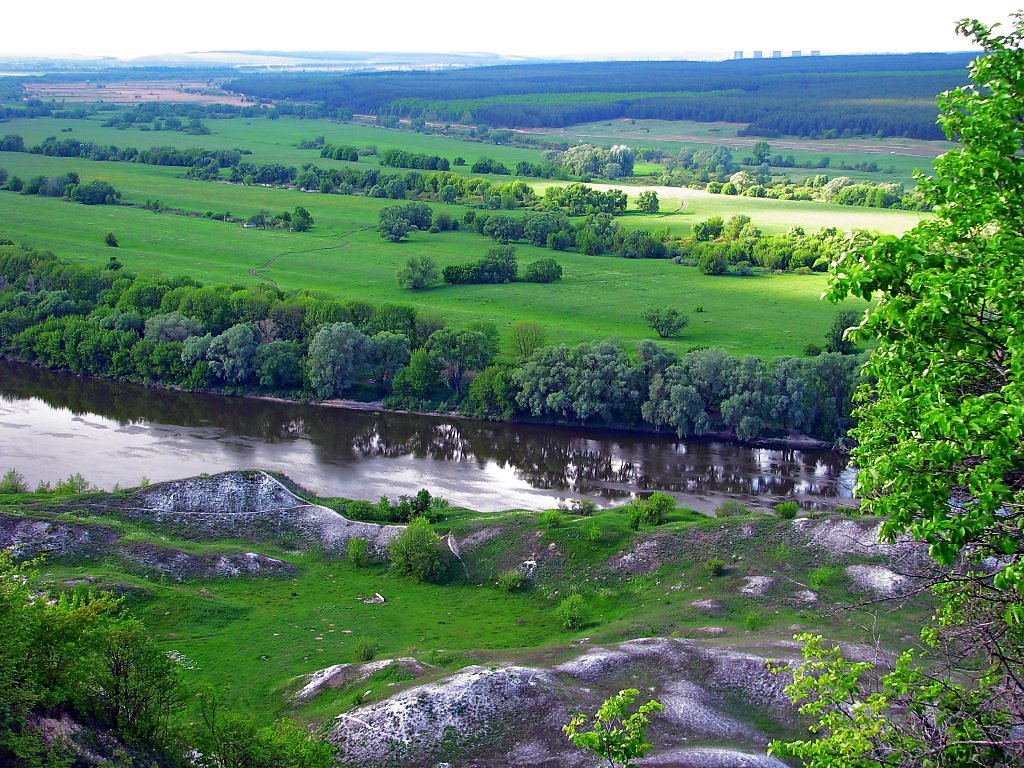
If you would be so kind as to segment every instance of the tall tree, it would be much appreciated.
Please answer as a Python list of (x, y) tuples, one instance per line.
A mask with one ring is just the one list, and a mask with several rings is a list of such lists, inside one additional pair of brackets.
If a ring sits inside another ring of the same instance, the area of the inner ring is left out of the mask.
[(908, 652), (871, 690), (864, 680), (871, 664), (851, 664), (817, 638), (810, 638), (790, 692), (823, 733), (820, 739), (772, 745), (774, 753), (795, 755), (813, 768), (881, 766), (1018, 766), (1024, 763), (1024, 447), (1024, 203), (1024, 14), (1016, 13), (1012, 29), (1003, 34), (975, 20), (963, 20), (958, 27), (987, 51), (970, 66), (971, 84), (940, 95), (941, 123), (948, 137), (962, 145), (936, 160), (936, 178), (922, 180), (923, 193), (938, 214), (901, 237), (885, 237), (839, 257), (833, 265), (829, 297), (836, 301), (851, 295), (875, 301), (855, 335), (877, 339), (859, 395), (853, 459), (860, 468), (856, 487), (866, 511), (884, 516), (883, 537), (890, 540), (907, 533), (926, 543), (933, 558), (948, 570), (935, 589), (938, 600), (937, 621), (921, 633), (931, 659), (924, 663)]

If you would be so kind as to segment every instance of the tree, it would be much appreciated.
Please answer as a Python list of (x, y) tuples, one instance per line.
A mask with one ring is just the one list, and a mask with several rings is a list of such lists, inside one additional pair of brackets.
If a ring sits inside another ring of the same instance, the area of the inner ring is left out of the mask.
[(585, 748), (601, 759), (602, 763), (610, 768), (631, 768), (632, 760), (643, 757), (653, 746), (645, 741), (644, 731), (650, 724), (650, 714), (665, 710), (659, 702), (652, 700), (638, 707), (635, 712), (629, 714), (630, 709), (639, 693), (638, 689), (625, 689), (606, 700), (595, 715), (587, 731), (581, 729), (588, 726), (588, 718), (582, 713), (577, 713), (563, 729), (568, 738), (575, 746)]
[(421, 582), (441, 582), (445, 574), (444, 552), (441, 540), (431, 528), (426, 517), (417, 517), (410, 522), (404, 531), (393, 540), (389, 548), (390, 560), (399, 573), (411, 576)]
[(252, 325), (243, 323), (233, 326), (212, 340), (206, 356), (214, 375), (229, 384), (241, 384), (251, 379), (256, 374), (255, 361), (258, 344), (256, 333)]
[(443, 381), (457, 392), (461, 394), (467, 372), (474, 370), (478, 371), (486, 367), (493, 357), (492, 343), (484, 333), (472, 330), (444, 328), (434, 333), (427, 341), (425, 349), (429, 359), (435, 370), (439, 371)]
[(847, 310), (837, 314), (825, 335), (826, 345), (825, 352), (844, 354), (852, 354), (857, 351), (853, 341), (846, 334), (848, 329), (854, 328), (858, 325), (862, 315), (857, 312)]
[(307, 209), (297, 206), (291, 216), (291, 229), (296, 232), (304, 232), (309, 230), (314, 224), (314, 219)]
[(419, 290), (431, 287), (437, 284), (440, 278), (440, 271), (433, 259), (425, 256), (411, 257), (398, 273), (398, 284), (403, 288)]
[(375, 381), (382, 384), (388, 384), (396, 373), (409, 363), (410, 357), (410, 348), (409, 339), (404, 335), (388, 331), (382, 331), (370, 337), (371, 347), (369, 362), (370, 377)]
[(688, 317), (672, 307), (652, 308), (643, 313), (642, 318), (652, 330), (658, 333), (661, 338), (665, 338), (675, 335), (689, 323)]
[(307, 368), (310, 385), (318, 398), (325, 399), (334, 397), (352, 387), (363, 372), (371, 351), (370, 339), (350, 323), (336, 323), (321, 328), (310, 341), (307, 359)]
[(379, 233), (381, 238), (394, 242), (399, 242), (407, 236), (412, 227), (400, 206), (391, 206), (379, 210)]
[(515, 354), (521, 358), (529, 357), (533, 352), (543, 346), (546, 338), (544, 327), (535, 322), (524, 321), (513, 324), (510, 330), (509, 343)]
[(525, 269), (523, 278), (526, 282), (545, 283), (551, 283), (561, 279), (563, 272), (561, 265), (555, 260), (550, 258), (545, 258), (528, 264)]
[(931, 557), (947, 569), (934, 590), (938, 603), (935, 622), (922, 631), (925, 659), (908, 652), (870, 688), (871, 665), (849, 663), (817, 638), (805, 638), (804, 660), (788, 692), (822, 731), (821, 739), (772, 744), (773, 753), (798, 756), (811, 768), (882, 766), (1017, 766), (1024, 761), (1019, 725), (1024, 719), (1024, 436), (1024, 306), (1019, 299), (1024, 293), (1024, 176), (1022, 104), (1024, 100), (1024, 14), (1015, 13), (1012, 30), (1002, 34), (973, 19), (957, 25), (987, 51), (970, 65), (971, 84), (940, 95), (940, 122), (948, 137), (962, 145), (935, 160), (936, 178), (920, 180), (922, 192), (937, 214), (900, 237), (885, 236), (841, 255), (832, 263), (828, 297), (837, 302), (851, 295), (874, 302), (853, 334), (876, 340), (858, 397), (852, 459), (860, 468), (856, 489), (866, 512), (885, 516), (881, 535), (890, 541), (906, 533), (927, 544)]
[(645, 190), (638, 195), (637, 200), (637, 207), (640, 212), (648, 214), (653, 214), (659, 211), (660, 205), (657, 192), (653, 190)]

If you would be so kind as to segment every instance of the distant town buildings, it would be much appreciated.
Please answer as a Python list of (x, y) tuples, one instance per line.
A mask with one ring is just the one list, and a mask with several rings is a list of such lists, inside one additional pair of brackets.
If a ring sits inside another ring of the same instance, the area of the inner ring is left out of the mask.
[[(741, 60), (745, 58), (745, 50), (734, 50), (732, 60)], [(783, 50), (772, 50), (769, 58), (776, 59), (783, 58)], [(752, 59), (765, 59), (763, 50), (754, 50), (752, 54)], [(790, 52), (790, 57), (800, 57), (804, 55), (802, 50), (795, 49)], [(809, 52), (811, 56), (820, 56), (821, 52), (817, 50)]]

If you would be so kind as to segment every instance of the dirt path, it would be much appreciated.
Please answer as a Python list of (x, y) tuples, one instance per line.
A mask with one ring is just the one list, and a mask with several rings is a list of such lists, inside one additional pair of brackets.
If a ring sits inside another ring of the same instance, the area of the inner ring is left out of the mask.
[(275, 280), (262, 273), (267, 271), (285, 256), (338, 250), (351, 246), (350, 235), (376, 228), (371, 226), (355, 230), (341, 235), (343, 239), (334, 245), (314, 248), (286, 251), (271, 257), (258, 267), (247, 269), (250, 276), (268, 283), (276, 290), (281, 290)]

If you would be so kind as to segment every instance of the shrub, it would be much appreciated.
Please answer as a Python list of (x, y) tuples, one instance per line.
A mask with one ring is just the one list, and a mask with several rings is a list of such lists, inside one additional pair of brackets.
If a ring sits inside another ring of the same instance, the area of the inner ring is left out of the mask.
[(725, 561), (719, 558), (715, 558), (707, 561), (705, 565), (709, 574), (713, 577), (717, 577), (722, 575), (725, 573), (726, 567)]
[(541, 522), (546, 528), (550, 529), (559, 528), (562, 524), (562, 513), (558, 510), (547, 510), (541, 514)]
[(821, 355), (822, 351), (821, 347), (816, 344), (810, 343), (805, 345), (803, 349), (803, 355), (810, 357), (816, 357)]
[(409, 523), (408, 527), (390, 544), (389, 553), (391, 561), (399, 573), (411, 576), (421, 582), (440, 582), (444, 575), (444, 555), (440, 538), (433, 532), (427, 519), (423, 517), (417, 517)]
[(597, 507), (596, 503), (588, 499), (573, 499), (566, 503), (560, 504), (559, 510), (576, 515), (585, 516), (589, 516), (593, 514), (597, 511)]
[(499, 574), (497, 581), (498, 588), (506, 592), (512, 592), (517, 591), (522, 588), (526, 580), (525, 576), (521, 571), (515, 570), (506, 570)]
[(353, 537), (348, 540), (347, 545), (347, 555), (350, 562), (357, 567), (363, 567), (367, 565), (369, 561), (368, 548), (368, 541), (362, 537)]
[(28, 487), (25, 479), (23, 475), (15, 469), (12, 468), (7, 470), (0, 480), (0, 493), (24, 493), (28, 492)]
[(353, 659), (357, 662), (368, 662), (373, 660), (379, 651), (379, 645), (376, 639), (370, 638), (358, 638), (353, 647)]
[(720, 518), (742, 516), (750, 514), (750, 510), (745, 506), (739, 502), (732, 500), (728, 500), (721, 503), (715, 510), (715, 517)]
[(533, 262), (526, 266), (524, 273), (524, 280), (528, 282), (543, 283), (551, 283), (561, 279), (563, 272), (561, 265), (555, 259), (547, 258)]
[(585, 623), (585, 604), (583, 599), (579, 594), (575, 593), (570, 595), (561, 601), (557, 609), (557, 614), (562, 627), (566, 631), (575, 631), (581, 629)]
[(675, 335), (689, 323), (688, 317), (672, 307), (653, 308), (644, 312), (641, 316), (648, 326), (662, 338), (666, 338)]
[(749, 612), (744, 618), (744, 626), (746, 630), (753, 632), (764, 628), (767, 624), (767, 617), (760, 613), (756, 612)]
[(592, 521), (585, 527), (585, 535), (588, 541), (595, 542), (600, 541), (603, 535), (602, 529), (601, 528), (596, 521)]
[(363, 521), (371, 521), (377, 519), (378, 507), (367, 500), (354, 500), (345, 503), (345, 515), (352, 519)]
[(776, 515), (782, 519), (791, 520), (795, 518), (799, 512), (799, 506), (798, 502), (788, 501), (776, 504), (774, 508)]
[(842, 568), (830, 566), (821, 566), (808, 573), (808, 585), (815, 591), (837, 586), (844, 580), (845, 574)]
[(58, 481), (52, 492), (58, 495), (70, 495), (84, 493), (91, 491), (96, 490), (79, 472), (71, 475), (65, 480)]

